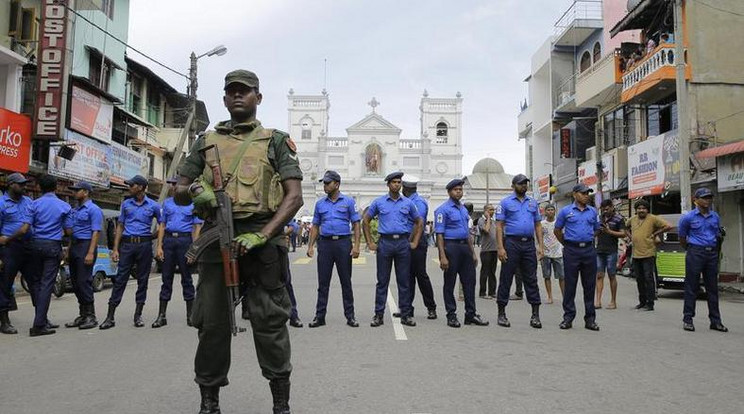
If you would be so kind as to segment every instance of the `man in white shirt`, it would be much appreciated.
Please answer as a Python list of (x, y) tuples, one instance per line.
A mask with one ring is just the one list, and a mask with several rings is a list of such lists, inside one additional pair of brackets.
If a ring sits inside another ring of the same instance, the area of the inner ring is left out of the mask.
[(554, 233), (556, 208), (552, 204), (545, 207), (545, 217), (542, 221), (542, 227), (545, 252), (541, 262), (545, 286), (548, 297), (547, 304), (553, 304), (551, 273), (558, 281), (562, 296), (564, 289), (563, 258), (562, 246)]

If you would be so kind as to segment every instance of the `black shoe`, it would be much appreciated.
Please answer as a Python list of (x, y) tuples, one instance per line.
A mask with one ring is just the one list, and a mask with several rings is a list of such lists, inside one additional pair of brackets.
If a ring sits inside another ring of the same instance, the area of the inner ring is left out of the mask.
[(600, 329), (596, 322), (592, 321), (590, 322), (586, 322), (585, 325), (585, 329), (593, 331), (599, 331)]
[(428, 314), (427, 319), (432, 320), (433, 320), (437, 319), (437, 315), (436, 310), (432, 309), (430, 310), (428, 310)]
[[(152, 324), (152, 328), (158, 328), (167, 325), (166, 313), (167, 309), (168, 301), (161, 300), (160, 302), (158, 316)], [(135, 324), (136, 327), (136, 321)]]
[(67, 328), (74, 328), (79, 327), (79, 326), (82, 322), (84, 318), (85, 312), (85, 305), (81, 304), (79, 306), (79, 315), (71, 322), (66, 323), (63, 325)]
[(452, 317), (447, 319), (447, 326), (454, 328), (459, 328), (462, 326), (456, 317)]
[(530, 326), (537, 329), (541, 329), (542, 328), (542, 324), (540, 319), (538, 315), (532, 315), (531, 319), (530, 320)]
[(8, 315), (8, 311), (0, 311), (0, 333), (5, 334), (18, 334), (17, 330), (11, 323)]
[(199, 414), (222, 414), (219, 406), (219, 387), (216, 386), (210, 387), (200, 385), (201, 401), (200, 409)]
[(82, 330), (91, 329), (99, 325), (95, 315), (95, 308), (93, 303), (85, 305), (84, 314), (84, 318), (78, 327), (78, 328)]
[(46, 328), (52, 330), (56, 329), (60, 327), (59, 324), (54, 323), (48, 320), (47, 321)]
[(139, 304), (139, 302), (136, 306), (135, 312), (133, 318), (133, 323), (135, 327), (144, 327), (144, 322), (142, 316), (142, 311), (144, 307), (144, 304)]
[(323, 317), (316, 317), (308, 324), (309, 328), (314, 328), (326, 325), (325, 318)]
[(109, 329), (115, 326), (115, 321), (114, 317), (116, 308), (116, 306), (110, 304), (109, 303), (107, 316), (103, 323), (100, 324), (99, 329), (104, 330)]
[(723, 324), (719, 322), (717, 323), (711, 323), (710, 328), (711, 330), (715, 330), (721, 332), (728, 332), (728, 328), (723, 325)]
[(564, 330), (571, 329), (572, 327), (572, 322), (563, 320), (559, 325), (559, 328)]
[(347, 320), (346, 324), (351, 327), (359, 327), (359, 324), (356, 319), (352, 317), (352, 318), (347, 319)]
[(416, 326), (416, 322), (414, 321), (413, 317), (409, 316), (404, 316), (406, 317), (401, 317), (401, 321), (400, 321), (402, 325), (413, 327)]
[(648, 304), (642, 308), (641, 309), (641, 310), (646, 311), (654, 311), (654, 305), (650, 304)]
[(497, 320), (497, 325), (504, 327), (510, 327), (510, 323), (508, 319), (505, 315), (506, 314), (499, 314)]
[(395, 318), (401, 318), (401, 312), (395, 312), (391, 315)]
[(634, 309), (639, 310), (645, 308), (647, 306), (646, 303), (640, 303), (634, 307), (636, 308)]
[(298, 318), (290, 318), (289, 323), (290, 326), (297, 328), (302, 328), (303, 326), (303, 325), (302, 321)]
[(483, 319), (480, 315), (476, 314), (474, 316), (465, 318), (464, 323), (466, 325), (487, 326), (489, 325), (489, 322)]
[(383, 325), (384, 323), (383, 315), (381, 314), (375, 314), (370, 325), (372, 327), (377, 327)]
[(683, 322), (683, 329), (686, 331), (694, 332), (695, 330), (694, 324), (691, 322)]
[(34, 327), (30, 328), (30, 336), (33, 337), (47, 335), (55, 334), (56, 330), (48, 328), (49, 327), (45, 326), (40, 328)]

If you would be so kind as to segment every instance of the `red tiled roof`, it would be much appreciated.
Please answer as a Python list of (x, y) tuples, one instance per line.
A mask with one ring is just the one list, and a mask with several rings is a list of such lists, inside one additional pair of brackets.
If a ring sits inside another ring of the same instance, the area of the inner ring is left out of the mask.
[(735, 153), (744, 152), (744, 140), (739, 141), (707, 149), (697, 153), (694, 155), (698, 158), (713, 158)]

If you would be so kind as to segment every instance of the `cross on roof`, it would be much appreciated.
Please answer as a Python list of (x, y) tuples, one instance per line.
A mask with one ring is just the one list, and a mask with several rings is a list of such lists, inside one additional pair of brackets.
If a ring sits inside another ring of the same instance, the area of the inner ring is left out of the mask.
[(376, 99), (374, 96), (370, 102), (368, 102), (368, 105), (372, 107), (373, 110), (373, 114), (376, 110), (376, 107), (380, 105), (380, 102), (376, 100)]

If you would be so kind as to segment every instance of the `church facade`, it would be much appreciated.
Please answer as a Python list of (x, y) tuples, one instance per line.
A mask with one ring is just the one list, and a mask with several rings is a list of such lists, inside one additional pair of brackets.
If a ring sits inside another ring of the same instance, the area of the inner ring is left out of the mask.
[(300, 165), (305, 177), (302, 186), (305, 203), (300, 211), (299, 216), (312, 216), (316, 199), (324, 196), (323, 185), (318, 181), (326, 170), (336, 170), (342, 177), (341, 192), (354, 198), (361, 212), (370, 202), (388, 191), (384, 179), (388, 173), (399, 170), (410, 176), (419, 178), (418, 192), (430, 203), (429, 219), (433, 218), (433, 210), (448, 198), (445, 186), (452, 178), (462, 178), (462, 97), (459, 91), (454, 98), (431, 98), (425, 90), (419, 104), (420, 130), (416, 138), (402, 138), (400, 129), (377, 112), (378, 102), (374, 97), (368, 104), (373, 110), (355, 124), (347, 127), (345, 137), (332, 137), (327, 135), (330, 112), (330, 102), (328, 94), (324, 91), (319, 95), (299, 95), (290, 90), (288, 97), (289, 132), (297, 146)]

